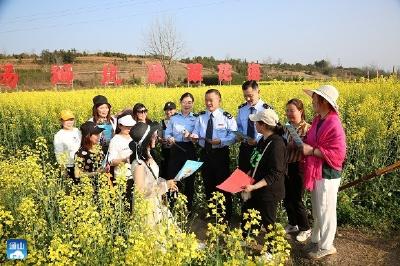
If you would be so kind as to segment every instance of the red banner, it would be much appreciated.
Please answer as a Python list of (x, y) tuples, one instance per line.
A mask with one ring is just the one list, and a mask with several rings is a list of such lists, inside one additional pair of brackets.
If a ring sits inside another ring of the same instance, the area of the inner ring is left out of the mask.
[(166, 76), (165, 71), (161, 64), (159, 63), (153, 63), (155, 64), (151, 64), (147, 65), (148, 71), (148, 83), (153, 84), (164, 84), (165, 82)]
[(193, 63), (187, 65), (187, 78), (188, 82), (200, 82), (203, 80), (202, 73), (203, 65), (199, 63), (195, 63), (194, 65)]
[(0, 66), (0, 85), (5, 86), (12, 89), (15, 89), (17, 86), (19, 78), (17, 74), (15, 73), (14, 68), (12, 64), (7, 64)]
[(232, 79), (232, 66), (228, 63), (220, 63), (218, 66), (218, 73), (219, 81), (231, 81)]
[(72, 65), (70, 64), (66, 64), (62, 66), (52, 65), (51, 68), (51, 83), (54, 85), (68, 85), (72, 86), (73, 82), (73, 76)]
[(260, 79), (261, 74), (260, 65), (255, 63), (251, 63), (249, 64), (248, 65), (248, 75), (247, 79), (250, 80), (252, 80), (259, 81)]
[(122, 79), (118, 79), (118, 69), (116, 65), (112, 64), (106, 64), (103, 66), (103, 70), (101, 84), (104, 85), (121, 85), (122, 83)]

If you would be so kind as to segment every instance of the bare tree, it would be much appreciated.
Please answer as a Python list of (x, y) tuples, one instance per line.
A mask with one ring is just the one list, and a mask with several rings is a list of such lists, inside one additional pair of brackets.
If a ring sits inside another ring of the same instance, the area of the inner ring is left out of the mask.
[(145, 45), (144, 50), (145, 54), (153, 56), (159, 60), (161, 64), (164, 68), (166, 73), (166, 81), (167, 83), (172, 80), (172, 67), (173, 61), (177, 60), (183, 55), (184, 47), (184, 43), (181, 38), (177, 31), (174, 21), (170, 18), (165, 18), (161, 21), (157, 20), (153, 23), (151, 27), (145, 35)]

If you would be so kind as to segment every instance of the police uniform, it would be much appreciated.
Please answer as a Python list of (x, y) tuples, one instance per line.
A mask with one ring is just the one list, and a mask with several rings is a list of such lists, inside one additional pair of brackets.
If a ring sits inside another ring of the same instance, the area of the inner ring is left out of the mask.
[[(166, 179), (173, 179), (184, 165), (187, 160), (196, 160), (196, 154), (195, 147), (190, 138), (185, 138), (184, 136), (186, 131), (192, 133), (194, 129), (196, 120), (198, 115), (191, 112), (186, 116), (179, 112), (172, 116), (165, 130), (165, 138), (173, 137), (175, 140), (175, 145), (173, 144), (170, 149), (170, 159), (168, 163), (168, 167)], [(192, 209), (194, 190), (195, 175), (191, 175), (178, 183), (179, 190), (183, 192), (187, 198), (188, 202), (187, 206), (189, 211)]]
[[(161, 148), (161, 154), (162, 156), (160, 164), (160, 176), (164, 178), (166, 178), (168, 174), (168, 165), (170, 157), (170, 146), (165, 143), (162, 143)], [(162, 137), (165, 138), (166, 136), (165, 132), (170, 121), (171, 120), (162, 119), (164, 120), (161, 120), (162, 133)]]
[[(162, 157), (160, 163), (160, 171), (159, 175), (165, 179), (168, 175), (168, 164), (170, 160), (170, 146), (167, 144), (163, 142), (161, 146), (161, 153)], [(165, 119), (161, 120), (162, 132), (162, 138), (164, 139), (166, 135), (165, 134), (167, 127), (168, 123), (170, 122), (171, 118), (169, 119)], [(167, 110), (176, 109), (176, 107), (175, 103), (169, 101), (165, 103), (163, 110), (165, 111)]]
[[(219, 108), (211, 113), (209, 110), (199, 113), (193, 133), (199, 137), (199, 144), (202, 148), (200, 154), (200, 160), (204, 162), (202, 169), (202, 175), (204, 183), (206, 196), (207, 200), (211, 198), (212, 192), (217, 191), (216, 186), (224, 181), (230, 174), (230, 167), (229, 146), (235, 143), (235, 136), (233, 131), (237, 131), (237, 125), (235, 120), (232, 115)], [(224, 193), (226, 201), (226, 210), (227, 218), (230, 219), (232, 212), (232, 201), (230, 193)], [(221, 143), (217, 145), (212, 145), (204, 140), (206, 139), (220, 139)]]
[[(237, 121), (238, 131), (245, 135), (258, 141), (262, 136), (261, 134), (256, 131), (255, 126), (255, 122), (249, 121), (249, 115), (259, 112), (265, 109), (273, 109), (273, 107), (263, 102), (260, 98), (257, 103), (253, 106), (249, 105), (247, 102), (242, 104), (238, 107), (239, 111), (238, 112)], [(255, 146), (250, 145), (244, 140), (239, 147), (239, 163), (238, 168), (247, 173), (250, 169), (250, 158)]]

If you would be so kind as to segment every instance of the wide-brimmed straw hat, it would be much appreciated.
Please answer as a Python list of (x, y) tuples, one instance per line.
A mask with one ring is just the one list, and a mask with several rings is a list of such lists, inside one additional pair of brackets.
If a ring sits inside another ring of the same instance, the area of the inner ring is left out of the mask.
[(308, 95), (311, 97), (315, 93), (319, 95), (329, 102), (328, 103), (336, 110), (334, 111), (338, 112), (339, 111), (339, 107), (336, 102), (339, 96), (338, 90), (333, 86), (331, 85), (324, 85), (314, 90), (306, 89), (302, 90)]

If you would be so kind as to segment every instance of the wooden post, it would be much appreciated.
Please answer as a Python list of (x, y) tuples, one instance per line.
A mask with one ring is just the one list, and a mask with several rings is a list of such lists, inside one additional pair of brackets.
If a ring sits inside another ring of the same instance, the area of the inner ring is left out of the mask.
[(378, 176), (388, 173), (392, 172), (397, 169), (400, 168), (400, 161), (397, 161), (397, 162), (393, 164), (383, 168), (378, 169), (373, 172), (362, 177), (358, 179), (348, 183), (344, 185), (339, 188), (339, 191), (352, 187), (366, 181)]

